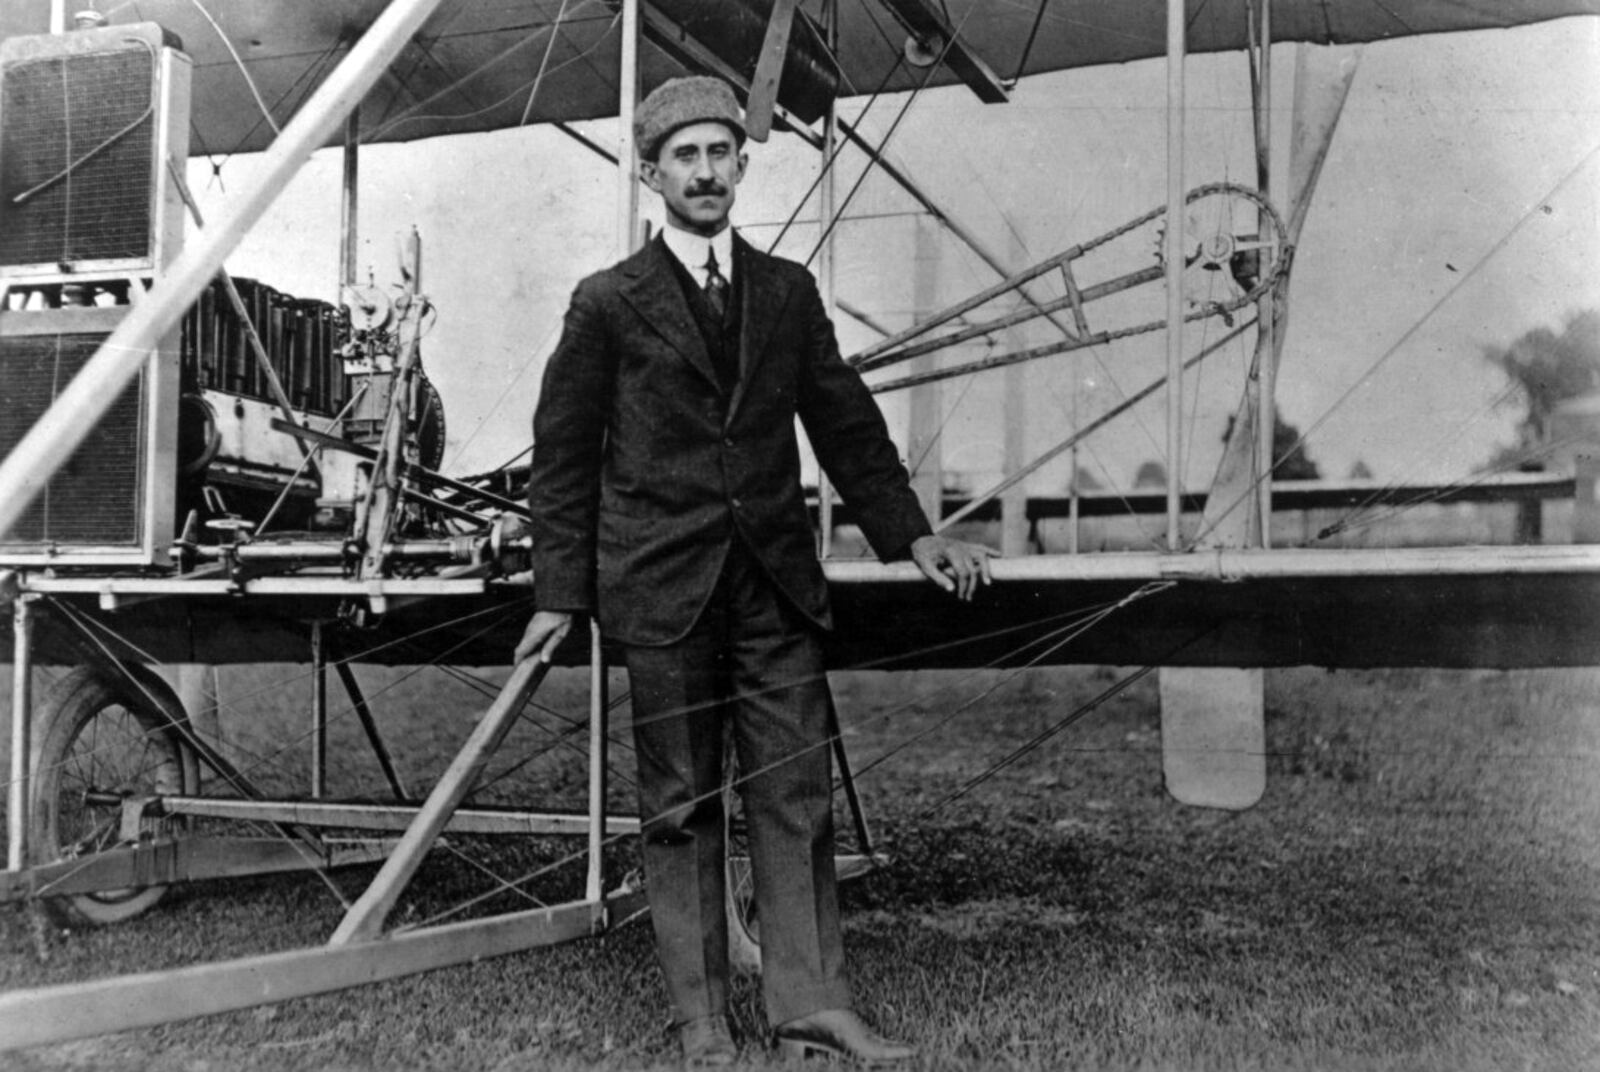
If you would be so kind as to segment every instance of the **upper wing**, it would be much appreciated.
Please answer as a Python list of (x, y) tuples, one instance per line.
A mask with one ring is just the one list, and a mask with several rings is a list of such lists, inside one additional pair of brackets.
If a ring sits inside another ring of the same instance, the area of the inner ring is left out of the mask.
[[(453, 0), (432, 17), (362, 105), (361, 124), (365, 141), (399, 141), (617, 114), (618, 6), (613, 0)], [(867, 0), (840, 4), (838, 65), (826, 57), (816, 31), (824, 0), (806, 0), (791, 40), (781, 100), (806, 119), (823, 91), (852, 95), (955, 83), (964, 79), (957, 53), (979, 62), (997, 86), (1028, 74), (1153, 57), (1165, 52), (1165, 5), (1152, 0)], [(195, 63), (193, 152), (213, 155), (260, 150), (382, 11), (386, 0), (143, 0), (108, 6), (112, 22), (155, 21), (178, 35)], [(1455, 0), (1273, 0), (1273, 39), (1347, 44), (1417, 34), (1509, 26), (1580, 14), (1600, 14), (1600, 0), (1521, 0), (1513, 4)], [(771, 0), (644, 0), (646, 36), (659, 45), (691, 37), (690, 47), (722, 57), (730, 69), (748, 77), (754, 68)], [(1194, 53), (1245, 48), (1247, 0), (1189, 0), (1188, 49)], [(48, 31), (51, 0), (11, 0), (0, 6), (0, 37)], [(658, 46), (642, 52), (642, 82), (647, 87), (682, 70), (678, 59)], [(951, 61), (923, 69), (903, 59), (910, 31), (923, 38), (927, 54)], [(960, 46), (944, 50), (940, 29)]]

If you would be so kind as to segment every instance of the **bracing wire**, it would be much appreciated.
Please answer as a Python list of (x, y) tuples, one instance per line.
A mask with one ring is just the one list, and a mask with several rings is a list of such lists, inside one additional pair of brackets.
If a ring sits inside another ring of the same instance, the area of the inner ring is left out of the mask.
[[(273, 103), (273, 109), (283, 109), (286, 102), (304, 87), (314, 86), (320, 82), (321, 76), (331, 60), (343, 46), (343, 42), (335, 41), (313, 59)], [(259, 119), (240, 136), (233, 149), (224, 152), (221, 163), (212, 162), (213, 175), (220, 177), (222, 167), (246, 145), (265, 120)]]
[[(820, 741), (809, 745), (757, 770), (741, 771), (734, 787), (764, 775), (817, 749), (832, 748), (838, 738), (837, 732)], [(502, 892), (497, 889), (464, 900), (449, 908), (399, 930), (408, 930), (437, 924), (465, 912)], [(589, 850), (585, 846), (510, 880), (517, 884), (528, 883), (587, 857)], [(1171, 587), (1172, 582), (1155, 582), (1143, 586), (1093, 617), (1092, 625), (1118, 609), (1124, 608)], [(687, 807), (719, 798), (725, 788), (720, 786), (713, 791), (680, 804)], [(701, 708), (696, 705), (690, 708), (663, 713), (656, 718), (683, 717)], [(1090, 626), (1069, 629), (1070, 635), (1056, 643), (1052, 651), (1066, 644)], [(602, 840), (602, 846), (611, 846), (634, 834), (617, 834)], [(874, 764), (856, 771), (857, 780), (870, 769)], [(788, 688), (794, 682), (786, 682), (771, 688)], [(1038, 644), (1037, 639), (1024, 643), (1023, 648)], [(652, 817), (641, 817), (641, 823), (648, 823)], [(1037, 657), (1036, 661), (1043, 661), (1048, 652)]]
[(1018, 646), (996, 663), (1008, 662), (1035, 647), (1041, 649), (1002, 679), (959, 705), (942, 718), (856, 769), (855, 773), (858, 778), (874, 770), (918, 741), (941, 729), (956, 717), (985, 700), (1022, 672), (1036, 666), (1088, 632), (1118, 611), (1138, 601), (1173, 587), (1172, 582), (1152, 582), (1141, 587), (1122, 599), (1086, 609), (1080, 618), (1075, 618), (1049, 633)]
[[(1147, 674), (1148, 667), (1125, 678), (1019, 748), (1014, 750), (929, 809), (925, 815), (942, 808), (1015, 762), (1028, 752), (1039, 747)], [(521, 887), (557, 869), (587, 857), (586, 848), (547, 863), (515, 879), (507, 879), (476, 860), (463, 858), (473, 869), (493, 878), (498, 888), (454, 906), (425, 920), (401, 926), (401, 931), (429, 925), (465, 911), (492, 898), (508, 891), (534, 904), (539, 900)], [(1131, 594), (1114, 606), (1125, 606), (1155, 591), (1172, 587), (1171, 582), (1164, 582)], [(1083, 623), (1083, 614), (1079, 613), (1077, 625), (1068, 628), (1078, 635), (1095, 622)], [(607, 839), (605, 844), (615, 844), (634, 835), (617, 835)], [(1022, 651), (1041, 642), (1036, 638), (1024, 643), (1017, 651)], [(1103, 619), (1108, 611), (1103, 607), (1091, 616), (1096, 620)], [(1043, 652), (1031, 661), (1036, 663), (1048, 657), (1049, 652)], [(1010, 632), (1027, 626), (1012, 626), (1003, 631)], [(858, 776), (865, 773), (870, 768), (858, 768)], [(742, 778), (752, 777), (764, 772), (751, 772)], [(881, 765), (881, 758), (873, 764)]]
[[(257, 536), (266, 531), (291, 492), (305, 472), (314, 462), (323, 448), (322, 443), (314, 443), (304, 454), (299, 465), (269, 508), (256, 529)], [(341, 427), (344, 420), (368, 390), (371, 382), (363, 382), (352, 394), (351, 398), (330, 423), (329, 427)]]
[[(1150, 544), (1151, 549), (1160, 549), (1161, 543), (1151, 534), (1146, 532), (1139, 515), (1124, 492), (1121, 481), (1113, 477), (1104, 461), (1095, 449), (1091, 439), (1085, 438), (1076, 446), (1089, 452), (1104, 484), (1118, 500), (1126, 516), (1135, 522), (1141, 539)], [(1058, 412), (1071, 415), (1071, 427), (1076, 434), (1079, 424), (1076, 416), (1077, 408), (1073, 402), (1062, 398), (1060, 388), (1052, 383), (1047, 386), (1055, 400)], [(1125, 401), (1126, 395), (1114, 381), (1112, 386)], [(1078, 474), (1073, 473), (1070, 478), (1075, 482)], [(1075, 376), (1074, 391), (1078, 387)], [(1138, 411), (1134, 410), (1135, 417), (1138, 418)], [(1145, 428), (1147, 438), (1150, 432)]]
[[(904, 104), (879, 143), (875, 153), (870, 156), (867, 164), (835, 211), (833, 219), (826, 221), (816, 243), (803, 263), (808, 267), (823, 247), (864, 182), (878, 162), (910, 108), (921, 93), (929, 84), (976, 8), (972, 7), (967, 11), (961, 24), (943, 45), (937, 61), (929, 66), (928, 71), (921, 83), (910, 92)], [(900, 61), (897, 56), (896, 68)]]
[[(833, 152), (822, 164), (809, 187), (796, 202), (795, 206), (767, 248), (769, 254), (775, 251), (794, 223), (807, 202), (835, 166), (847, 143), (842, 138), (835, 146)], [(899, 68), (898, 60), (890, 70), (856, 117), (857, 124), (870, 112)]]
[[(967, 515), (983, 503), (992, 499), (1013, 487), (1115, 418), (1149, 397), (1167, 381), (1164, 375), (1154, 380), (1139, 391), (1050, 448), (1030, 462), (988, 489), (941, 523), (940, 528), (947, 527)], [(1186, 360), (1182, 367), (1186, 370), (1203, 361), (1256, 322), (1252, 319)]]
[(495, 892), (510, 892), (519, 896), (536, 908), (548, 907), (546, 903), (526, 890), (524, 882), (510, 881), (493, 869), (452, 844), (440, 839), (439, 843), (453, 857), (494, 882), (496, 886)]
[[(70, 621), (99, 649), (119, 667), (122, 662), (97, 635), (97, 631), (115, 640), (127, 650), (150, 664), (158, 662), (153, 656), (108, 626), (64, 601), (52, 597), (49, 604)], [(457, 618), (337, 661), (347, 664), (360, 661), (364, 657), (428, 632), (449, 627), (488, 613), (501, 612), (503, 616), (446, 650), (446, 655), (496, 628), (510, 614), (520, 611), (522, 600), (510, 607), (498, 606)], [(237, 773), (244, 775), (284, 762), (280, 757), (291, 748), (304, 742), (310, 734), (302, 734), (284, 743), (276, 752), (249, 755), (250, 763)], [(237, 709), (245, 700), (281, 689), (283, 685), (312, 676), (309, 671), (233, 698), (230, 703), (221, 706), (219, 713)], [(396, 688), (405, 680), (427, 668), (420, 665), (373, 695)], [(330, 724), (355, 712), (353, 704), (337, 712), (330, 712)], [(247, 796), (255, 795), (239, 783), (234, 783), (234, 788)], [(220, 770), (226, 780), (232, 781)]]
[(1459, 277), (1399, 338), (1388, 347), (1337, 397), (1323, 411), (1279, 458), (1270, 462), (1268, 470), (1249, 483), (1238, 498), (1223, 510), (1201, 536), (1208, 535), (1223, 518), (1254, 497), (1261, 482), (1269, 477), (1282, 460), (1291, 456), (1372, 378), (1374, 374), (1408, 344), (1435, 315), (1492, 260), (1502, 252), (1542, 210), (1542, 206), (1569, 186), (1600, 154), (1600, 143), (1592, 148), (1542, 196), (1536, 199), (1493, 245), (1467, 269)]
[[(526, 709), (523, 718), (551, 738), (543, 747), (529, 751), (511, 765), (480, 781), (474, 792), (479, 793), (508, 779), (529, 765), (561, 748), (586, 756), (588, 750), (573, 740), (579, 734), (587, 731), (588, 723), (582, 719), (565, 716), (553, 709), (530, 700), (528, 707), (549, 716), (565, 725), (564, 729), (557, 730), (546, 726), (536, 720), (526, 719)], [(467, 685), (480, 695), (490, 699), (498, 695), (498, 689), (491, 683), (456, 667), (441, 664), (440, 669), (449, 676)], [(609, 745), (631, 750), (631, 745), (625, 734), (612, 731), (608, 736)], [(607, 712), (614, 712), (627, 702), (626, 697), (618, 697), (608, 705)], [(633, 780), (623, 772), (613, 772), (613, 776), (626, 785), (634, 785)]]
[(266, 103), (254, 79), (233, 43), (217, 21), (199, 0), (190, 0), (192, 5), (211, 27), (230, 55), (241, 74), (263, 118), (276, 135), (281, 134), (281, 129)]
[(556, 18), (551, 27), (543, 54), (518, 125), (526, 125), (529, 121), (547, 70), (554, 47), (559, 37), (561, 27), (566, 15), (569, 0), (562, 0)]
[(1551, 442), (1537, 450), (1528, 452), (1516, 461), (1490, 467), (1472, 476), (1429, 491), (1419, 492), (1399, 502), (1391, 503), (1380, 509), (1376, 493), (1353, 508), (1348, 516), (1324, 527), (1312, 538), (1316, 541), (1322, 541), (1347, 532), (1372, 527), (1401, 516), (1413, 509), (1446, 500), (1453, 492), (1483, 485), (1497, 477), (1514, 471), (1513, 466), (1521, 461), (1540, 461), (1584, 440), (1580, 437), (1574, 436)]
[[(436, 655), (436, 665), (444, 665), (442, 661), (451, 654), (466, 647), (509, 620), (518, 612), (516, 608), (506, 610), (499, 618), (470, 633)], [(315, 729), (305, 731), (284, 741), (279, 749), (263, 756), (258, 765), (277, 761), (292, 749), (308, 741), (314, 733)], [(433, 664), (422, 664), (409, 670), (399, 678), (373, 694), (373, 698), (396, 688), (405, 681), (419, 674)], [(351, 703), (336, 712), (330, 712), (328, 721), (331, 726), (337, 720), (346, 718), (355, 713), (355, 705)]]
[[(373, 130), (369, 140), (381, 139), (403, 123), (434, 120), (463, 120), (487, 113), (522, 95), (525, 87), (520, 87), (492, 102), (463, 113), (429, 113), (422, 110), (465, 85), (475, 77), (537, 41), (544, 33), (553, 31), (555, 24), (547, 23), (533, 28), (531, 32), (437, 91), (418, 101), (409, 108), (386, 120)], [(585, 0), (580, 6), (568, 14), (567, 22), (604, 21), (609, 24), (586, 49), (546, 70), (546, 76), (557, 73), (576, 63), (584, 61), (607, 41), (610, 33), (621, 21), (621, 13), (588, 16), (580, 19), (578, 13), (585, 8), (595, 5), (600, 0)]]
[[(496, 399), (486, 412), (481, 415), (471, 432), (459, 442), (450, 461), (451, 465), (460, 460), (465, 450), (489, 424), (489, 420), (515, 393), (514, 389), (535, 366), (531, 357), (523, 362), (512, 377), (497, 394)], [(548, 329), (530, 353), (536, 355), (542, 352), (561, 328), (559, 319)], [(534, 446), (530, 444), (513, 457), (512, 462), (532, 453)]]
[(928, 819), (950, 804), (960, 799), (1025, 757), (1156, 670), (1158, 666), (1148, 665), (1120, 678), (1106, 689), (1021, 745), (920, 812), (916, 817), (919, 822)]
[[(290, 824), (273, 822), (269, 825), (283, 841), (299, 853), (344, 908), (349, 909), (350, 902), (317, 859), (314, 848), (292, 834)], [(126, 680), (134, 685), (143, 693), (152, 710), (161, 711), (164, 707), (135, 676), (127, 670), (125, 663), (102, 641), (88, 630), (67, 604), (60, 601), (53, 601), (80, 630), (118, 670)], [(217, 773), (248, 797), (259, 796), (242, 779), (242, 775), (216, 768)], [(91, 862), (92, 857), (85, 859), (81, 867), (72, 869), (54, 882), (63, 881)], [(49, 883), (38, 891), (42, 895), (47, 895), (55, 883)], [(182, 727), (172, 726), (181, 733), (189, 732)]]
[[(945, 408), (938, 425), (920, 452), (907, 469), (915, 477), (929, 457), (940, 444), (950, 421), (954, 419), (966, 397), (975, 383), (976, 377), (967, 377), (962, 385), (960, 393), (951, 405)], [(942, 499), (942, 488), (940, 494)]]
[[(289, 833), (290, 825), (279, 822), (269, 822), (264, 825), (281, 839), (294, 846), (309, 865), (307, 869), (314, 871), (347, 910), (350, 903), (317, 858), (314, 849)], [(107, 627), (79, 613), (68, 604), (58, 600), (52, 600), (59, 610), (119, 668), (123, 666), (122, 661), (87, 627), (93, 625), (111, 632)], [(311, 734), (307, 733), (290, 739), (278, 752), (256, 758), (254, 762), (238, 772), (239, 778), (272, 761), (283, 752), (305, 741)], [(261, 796), (226, 770), (218, 768), (217, 773), (248, 797)], [(468, 644), (500, 623), (493, 622), (477, 633), (467, 637), (441, 655), (446, 655), (460, 647)], [(153, 710), (160, 711), (162, 706), (133, 675), (124, 673), (128, 680), (144, 691)], [(426, 668), (419, 666), (373, 695), (381, 695), (383, 691), (397, 687), (401, 682)], [(354, 711), (353, 705), (340, 712), (331, 712), (328, 720), (329, 726)], [(500, 876), (481, 863), (469, 860), (473, 867), (503, 882)], [(140, 650), (124, 638), (112, 632), (112, 636), (135, 651)], [(73, 870), (54, 881), (63, 881), (78, 869)], [(464, 855), (450, 846), (446, 846), (456, 855), (466, 859)], [(502, 889), (511, 888), (514, 883), (503, 883)], [(39, 892), (48, 894), (49, 886)], [(74, 761), (80, 760), (81, 756), (74, 754)], [(258, 829), (264, 824), (253, 823)], [(83, 866), (88, 866), (87, 859)]]
[[(1365, 527), (1399, 515), (1414, 505), (1424, 505), (1445, 496), (1453, 487), (1472, 487), (1498, 472), (1506, 471), (1508, 466), (1493, 467), (1476, 476), (1454, 482), (1431, 494), (1420, 494), (1404, 503), (1392, 504), (1374, 519), (1362, 520), (1362, 516), (1388, 495), (1410, 483), (1410, 477), (1418, 470), (1415, 464), (1404, 473), (1389, 480), (1381, 487), (1376, 489), (1363, 501), (1352, 507), (1348, 517), (1324, 529), (1318, 536), (1319, 540), (1354, 528)], [(1521, 386), (1513, 381), (1473, 412), (1462, 418), (1435, 439), (1441, 447), (1451, 444), (1468, 427), (1484, 419), (1519, 392)], [(1550, 455), (1567, 443), (1553, 443), (1532, 454), (1527, 461)]]
[[(1092, 440), (1086, 440), (1078, 446), (1087, 452), (1104, 486), (1118, 502), (1121, 508), (1121, 517), (1132, 522), (1139, 542), (1149, 550), (1162, 551), (1165, 547), (1164, 536), (1146, 526), (1144, 517), (1133, 506), (1121, 481), (1114, 477), (1102, 456), (1095, 448)], [(1078, 474), (1072, 473), (1072, 478), (1075, 482)], [(1083, 494), (1080, 488), (1079, 497)]]

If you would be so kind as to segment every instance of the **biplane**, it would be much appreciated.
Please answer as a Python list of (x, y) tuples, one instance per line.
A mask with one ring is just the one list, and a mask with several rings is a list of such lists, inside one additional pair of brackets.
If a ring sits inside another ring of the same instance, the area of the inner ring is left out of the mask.
[[(1087, 663), (1161, 667), (1165, 777), (1182, 802), (1246, 808), (1263, 790), (1261, 669), (1283, 665), (1499, 667), (1589, 665), (1600, 598), (1600, 553), (1590, 546), (1274, 548), (1271, 511), (1298, 494), (1373, 506), (1384, 489), (1274, 490), (1273, 404), (1298, 240), (1354, 69), (1343, 53), (1306, 52), (1286, 176), (1271, 173), (1272, 44), (1338, 45), (1600, 14), (1595, 0), (1531, 0), (1493, 7), (1445, 0), (1329, 5), (1291, 0), (1127, 4), (1104, 0), (515, 0), (336, 0), (140, 0), (73, 17), (58, 3), (10, 3), (0, 18), (0, 597), (9, 605), (12, 676), (6, 901), (36, 901), (75, 924), (111, 924), (146, 911), (177, 881), (382, 863), (326, 945), (160, 973), (0, 995), (0, 1048), (15, 1048), (280, 1000), (598, 933), (642, 910), (637, 884), (605, 888), (604, 848), (639, 825), (605, 804), (609, 689), (603, 636), (572, 638), (559, 661), (591, 667), (587, 739), (589, 807), (581, 814), (463, 806), (548, 667), (518, 665), (436, 785), (420, 800), (395, 770), (352, 664), (503, 666), (529, 611), (520, 459), (483, 473), (444, 473), (445, 411), (420, 356), (434, 320), (417, 240), (405, 244), (396, 285), (363, 280), (357, 262), (361, 147), (546, 123), (616, 164), (618, 249), (641, 240), (628, 120), (642, 89), (684, 70), (723, 76), (743, 95), (754, 137), (776, 130), (831, 162), (852, 145), (993, 272), (992, 284), (879, 335), (849, 358), (884, 396), (1137, 340), (1159, 340), (1165, 371), (986, 488), (951, 497), (935, 482), (926, 503), (940, 526), (1000, 523), (1014, 552), (1034, 524), (1095, 509), (1093, 497), (1029, 501), (1024, 483), (1146, 398), (1166, 399), (1166, 488), (1145, 495), (1167, 526), (1154, 549), (1007, 555), (971, 613), (949, 614), (911, 566), (845, 557), (850, 509), (818, 484), (819, 545), (841, 625), (831, 644), (837, 666), (896, 668)], [(840, 113), (839, 100), (939, 90), (1003, 108), (1021, 81), (1056, 70), (1167, 57), (1167, 202), (1028, 265), (990, 249)], [(441, 834), (532, 834), (580, 838), (584, 891), (570, 903), (386, 932), (397, 899)], [(156, 668), (272, 662), (308, 664), (315, 684), (309, 793), (272, 794), (197, 730), (192, 700)], [(226, 259), (313, 150), (343, 149), (340, 292), (332, 302), (227, 273)], [(1248, 56), (1259, 166), (1251, 181), (1193, 181), (1184, 168), (1185, 57), (1212, 51)], [(1185, 375), (1227, 346), (1248, 353), (1247, 371), (1217, 475), (1203, 494), (1185, 486)], [(388, 800), (333, 799), (327, 788), (328, 672), (338, 676), (387, 781)], [(221, 218), (205, 219), (186, 177), (190, 156), (264, 154)], [(1594, 473), (1480, 480), (1427, 497), (1572, 496), (1593, 532)], [(874, 323), (833, 287), (830, 236), (848, 198), (820, 179), (817, 269), (840, 315)], [(602, 145), (580, 123), (613, 115), (618, 140)], [(42, 696), (32, 686), (41, 664), (66, 670)], [(866, 838), (848, 867), (871, 866)]]

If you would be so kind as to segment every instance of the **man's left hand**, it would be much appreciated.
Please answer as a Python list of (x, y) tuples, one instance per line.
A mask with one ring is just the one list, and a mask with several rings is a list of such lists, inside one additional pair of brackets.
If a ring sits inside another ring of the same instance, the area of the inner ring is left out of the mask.
[(910, 551), (913, 561), (928, 578), (948, 592), (952, 592), (965, 601), (971, 600), (980, 582), (985, 585), (992, 583), (989, 560), (1000, 553), (985, 546), (952, 539), (939, 535), (925, 535), (911, 543)]

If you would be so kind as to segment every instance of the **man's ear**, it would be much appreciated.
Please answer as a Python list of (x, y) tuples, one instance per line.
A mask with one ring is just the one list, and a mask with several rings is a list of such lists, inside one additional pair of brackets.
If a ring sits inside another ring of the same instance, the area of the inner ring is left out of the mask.
[(641, 179), (650, 190), (657, 193), (661, 193), (661, 183), (657, 161), (651, 160), (640, 160), (639, 165), (639, 174)]
[(748, 154), (741, 150), (737, 155), (737, 166), (734, 175), (734, 181), (735, 185), (741, 182), (745, 175), (748, 165)]

